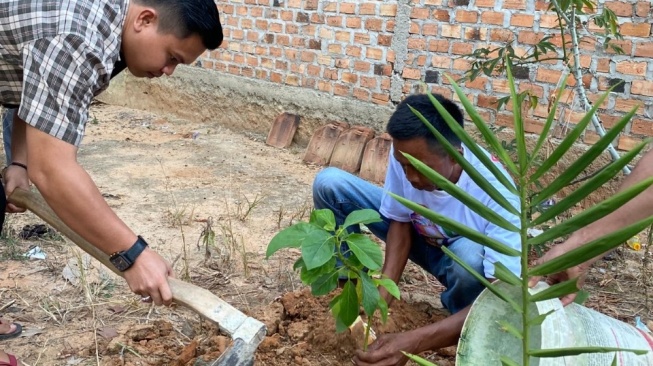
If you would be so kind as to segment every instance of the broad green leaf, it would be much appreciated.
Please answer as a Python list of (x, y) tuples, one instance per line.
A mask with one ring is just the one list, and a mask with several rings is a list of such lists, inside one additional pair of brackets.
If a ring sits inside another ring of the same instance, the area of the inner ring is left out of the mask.
[(529, 270), (529, 276), (541, 276), (556, 273), (577, 265), (606, 252), (620, 245), (628, 239), (645, 229), (653, 223), (653, 216), (621, 229), (591, 242), (544, 263), (536, 266)]
[(430, 210), (423, 206), (418, 204), (390, 192), (391, 196), (410, 209), (418, 213), (428, 219), (432, 222), (440, 225), (446, 229), (455, 232), (460, 235), (490, 248), (500, 253), (511, 256), (520, 256), (520, 251), (509, 247), (504, 244), (454, 220)]
[(520, 365), (516, 362), (510, 359), (506, 356), (500, 356), (500, 360), (503, 366), (518, 366)]
[(441, 249), (446, 254), (462, 267), (470, 274), (480, 282), (490, 291), (498, 297), (506, 302), (512, 306), (514, 310), (521, 314), (523, 311), (521, 307), (511, 298), (503, 292), (491, 284), (485, 277), (481, 275), (463, 261), (450, 250), (446, 246), (442, 246)]
[(388, 307), (387, 302), (383, 299), (385, 298), (380, 297), (379, 300), (378, 304), (381, 314), (382, 322), (385, 324), (387, 322), (388, 316)]
[(609, 198), (604, 200), (569, 219), (553, 227), (541, 234), (527, 240), (528, 245), (536, 245), (570, 233), (575, 231), (598, 220), (614, 211), (649, 187), (653, 184), (653, 176), (633, 185)]
[(562, 157), (577, 140), (584, 131), (594, 115), (596, 111), (608, 95), (613, 88), (601, 95), (594, 105), (568, 134), (558, 146), (530, 178), (531, 183), (540, 178), (545, 173), (550, 171), (550, 170)]
[(506, 267), (500, 262), (495, 262), (494, 265), (495, 267), (494, 276), (498, 279), (509, 284), (516, 286), (521, 286), (521, 279)]
[(317, 210), (311, 211), (310, 222), (326, 230), (331, 232), (335, 230), (336, 224), (335, 217), (333, 213), (330, 209), (321, 209)]
[(300, 258), (296, 260), (293, 266), (293, 270), (301, 269), (305, 267), (305, 262), (304, 264), (303, 258), (300, 257)]
[(304, 261), (308, 270), (318, 267), (324, 264), (334, 255), (335, 245), (335, 238), (327, 232), (323, 230), (311, 232), (305, 239), (302, 244), (301, 250)]
[(330, 301), (329, 306), (331, 310), (333, 317), (335, 318), (336, 332), (340, 333), (348, 329), (348, 325), (345, 324), (340, 316), (341, 311), (342, 307), (341, 299), (341, 295), (336, 296)]
[[(459, 187), (422, 162), (408, 154), (402, 153), (419, 172), (433, 182), (440, 188), (458, 200), (473, 211), (482, 217), (500, 227), (513, 232), (519, 232), (518, 228), (496, 212)], [(491, 186), (489, 182), (485, 182), (486, 186)], [(514, 212), (514, 207), (508, 203)]]
[(515, 137), (517, 146), (518, 166), (518, 171), (521, 175), (528, 170), (528, 152), (526, 149), (525, 139), (524, 122), (521, 113), (521, 105), (523, 101), (523, 94), (518, 94), (516, 90), (516, 85), (512, 73), (512, 62), (510, 57), (507, 54), (504, 60), (506, 63), (506, 69), (511, 98), (513, 103), (512, 114), (513, 112)]
[(563, 79), (556, 96), (553, 104), (551, 107), (542, 131), (534, 148), (531, 153), (531, 159), (528, 166), (531, 166), (537, 158), (540, 150), (543, 145), (549, 138), (549, 133), (553, 124), (553, 122), (556, 118), (557, 109), (559, 101), (565, 89), (567, 82), (567, 77), (563, 78)]
[(338, 285), (338, 271), (333, 270), (333, 272), (323, 275), (315, 280), (311, 285), (311, 292), (314, 296), (318, 296), (325, 295), (336, 289)]
[[(428, 93), (430, 99), (434, 105), (451, 129), (461, 140), (465, 145), (498, 180), (510, 191), (516, 194), (517, 192), (513, 184), (510, 180), (497, 166), (465, 130), (453, 118), (437, 99)], [(467, 172), (474, 170), (469, 163), (461, 162), (464, 160), (460, 154), (456, 154), (446, 147), (447, 146), (454, 150), (452, 146), (427, 120), (422, 118), (422, 122), (426, 122), (426, 125), (429, 129), (436, 137), (442, 145), (461, 166)], [(422, 115), (411, 107), (411, 109), (418, 117)], [(481, 175), (476, 175), (475, 178), (480, 180)]]
[(537, 326), (541, 325), (546, 318), (548, 316), (557, 310), (551, 310), (543, 314), (541, 314), (529, 320), (528, 325), (533, 326)]
[(277, 251), (284, 248), (299, 248), (305, 239), (307, 237), (312, 233), (323, 230), (316, 226), (305, 222), (299, 222), (299, 223), (284, 229), (276, 234), (269, 243), (266, 253), (266, 258), (268, 258)]
[(364, 310), (367, 315), (371, 318), (378, 305), (380, 297), (379, 291), (367, 274), (362, 271), (359, 274), (359, 278), (362, 285), (362, 305)]
[(521, 340), (523, 337), (522, 332), (515, 327), (511, 324), (504, 320), (500, 320), (497, 322), (500, 326), (502, 331), (507, 332), (511, 334), (517, 338)]
[(313, 269), (309, 270), (304, 266), (300, 273), (300, 278), (304, 284), (311, 284), (316, 281), (316, 279), (326, 274), (336, 271), (336, 257), (330, 257), (332, 258), (323, 265)]
[(589, 298), (590, 294), (588, 291), (582, 289), (577, 292), (576, 297), (575, 297), (573, 302), (580, 305), (584, 304), (585, 301)]
[(584, 184), (566, 197), (549, 208), (533, 221), (531, 225), (535, 226), (545, 222), (557, 216), (585, 198), (606, 182), (613, 178), (625, 166), (646, 146), (650, 143), (652, 139), (647, 139), (622, 156), (616, 161), (609, 164)]
[(380, 215), (377, 211), (370, 209), (364, 209), (360, 210), (356, 210), (350, 213), (346, 218), (342, 228), (347, 228), (350, 226), (360, 224), (366, 224), (380, 222), (382, 221)]
[(607, 347), (575, 347), (573, 348), (540, 349), (532, 349), (528, 351), (529, 355), (542, 358), (551, 357), (572, 356), (587, 353), (598, 353), (621, 352), (631, 352), (641, 356), (649, 352), (646, 350), (642, 350)]
[(352, 234), (347, 237), (346, 241), (350, 249), (359, 261), (365, 266), (370, 269), (375, 270), (379, 268), (383, 265), (383, 255), (380, 247), (364, 234)]
[(400, 299), (400, 292), (398, 287), (394, 281), (392, 279), (388, 278), (382, 278), (380, 279), (372, 279), (375, 284), (375, 285), (384, 287), (388, 293), (397, 299)]
[(342, 292), (339, 296), (340, 307), (338, 317), (341, 319), (342, 323), (348, 327), (353, 323), (358, 316), (359, 310), (359, 304), (358, 299), (355, 288), (351, 281), (347, 281), (344, 286)]
[(543, 190), (533, 197), (531, 204), (532, 206), (537, 205), (549, 198), (554, 194), (569, 184), (573, 180), (600, 155), (605, 151), (605, 150), (619, 134), (630, 120), (638, 108), (636, 107), (626, 115), (598, 141), (587, 150), (582, 156), (578, 158), (561, 174)]
[[(509, 155), (495, 135), (489, 127), (489, 124), (484, 121), (478, 112), (478, 108), (470, 102), (465, 93), (451, 76), (447, 74), (446, 76), (454, 89), (462, 104), (467, 113), (476, 126), (479, 131), (482, 135), (485, 141), (498, 156), (501, 161), (512, 173), (517, 174), (517, 169)], [(500, 177), (501, 173), (498, 169), (493, 169), (494, 163), (485, 159), (481, 159), (479, 151), (474, 153), (483, 163), (501, 182), (509, 190), (516, 194), (518, 194), (509, 180), (504, 177)]]
[[(483, 175), (466, 159), (460, 153), (442, 134), (431, 125), (419, 111), (409, 106), (409, 107), (417, 117), (421, 119), (424, 124), (430, 129), (450, 156), (454, 158), (456, 161), (475, 183), (476, 183), (492, 198), (500, 205), (513, 214), (518, 215), (519, 211), (514, 207), (510, 203)], [(473, 145), (469, 150), (475, 149), (487, 159), (489, 160), (488, 155), (483, 152), (477, 145)], [(498, 173), (507, 179), (500, 171)], [(402, 154), (407, 157), (410, 155)], [(424, 163), (422, 165), (428, 168)], [(496, 166), (493, 167), (498, 170)], [(514, 189), (511, 184), (512, 190)], [(460, 133), (466, 133), (464, 131)], [(476, 144), (472, 141), (471, 143)]]
[(421, 366), (437, 366), (437, 365), (425, 359), (418, 356), (407, 353), (403, 351), (400, 351), (408, 358), (416, 363)]
[(570, 280), (559, 283), (549, 287), (548, 288), (530, 296), (528, 301), (535, 302), (557, 298), (561, 297), (568, 294), (577, 292), (579, 289), (577, 285), (578, 277)]

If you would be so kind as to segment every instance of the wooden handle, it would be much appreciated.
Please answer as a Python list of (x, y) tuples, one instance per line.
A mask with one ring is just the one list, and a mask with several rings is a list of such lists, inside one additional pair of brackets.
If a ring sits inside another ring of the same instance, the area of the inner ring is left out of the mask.
[[(241, 338), (247, 342), (260, 342), (265, 335), (265, 326), (257, 320), (247, 316), (206, 289), (174, 278), (169, 278), (168, 281), (174, 301), (191, 309), (217, 323), (220, 329), (232, 336), (232, 338)], [(38, 216), (100, 262), (117, 274), (123, 276), (110, 262), (108, 256), (71, 229), (64, 223), (60, 219), (47, 204), (40, 194), (18, 188), (13, 191), (9, 198), (9, 202), (21, 207), (28, 209)]]

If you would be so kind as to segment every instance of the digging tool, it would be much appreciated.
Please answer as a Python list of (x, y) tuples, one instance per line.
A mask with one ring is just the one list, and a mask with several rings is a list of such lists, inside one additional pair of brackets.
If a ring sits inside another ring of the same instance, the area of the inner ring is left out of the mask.
[[(168, 281), (171, 289), (174, 301), (191, 309), (217, 324), (222, 331), (229, 334), (233, 340), (232, 344), (217, 360), (207, 363), (199, 360), (195, 365), (210, 366), (246, 366), (253, 365), (255, 350), (266, 335), (266, 328), (264, 324), (256, 319), (247, 316), (209, 291), (195, 285), (170, 277)], [(84, 239), (63, 223), (47, 204), (40, 194), (22, 189), (15, 189), (9, 198), (9, 202), (30, 210), (92, 256), (119, 275), (123, 275), (109, 261), (108, 256)]]

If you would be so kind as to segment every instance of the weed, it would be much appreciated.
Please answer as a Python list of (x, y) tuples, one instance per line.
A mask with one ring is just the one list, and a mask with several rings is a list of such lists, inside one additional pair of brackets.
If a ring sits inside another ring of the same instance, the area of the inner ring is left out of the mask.
[(265, 198), (264, 196), (259, 197), (258, 193), (251, 202), (247, 196), (243, 195), (244, 198), (247, 205), (247, 207), (244, 206), (242, 201), (237, 201), (236, 206), (237, 204), (237, 216), (240, 221), (245, 221), (254, 208), (258, 206)]

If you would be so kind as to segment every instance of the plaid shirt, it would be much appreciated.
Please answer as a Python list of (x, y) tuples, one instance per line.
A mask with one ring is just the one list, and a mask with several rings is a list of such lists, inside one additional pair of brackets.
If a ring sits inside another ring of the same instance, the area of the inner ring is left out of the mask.
[(122, 27), (128, 7), (128, 0), (0, 0), (0, 104), (8, 107), (19, 106), (18, 116), (32, 126), (64, 141), (78, 146), (84, 134), (84, 129), (88, 116), (88, 108), (93, 97), (108, 87), (115, 63), (119, 57)]

